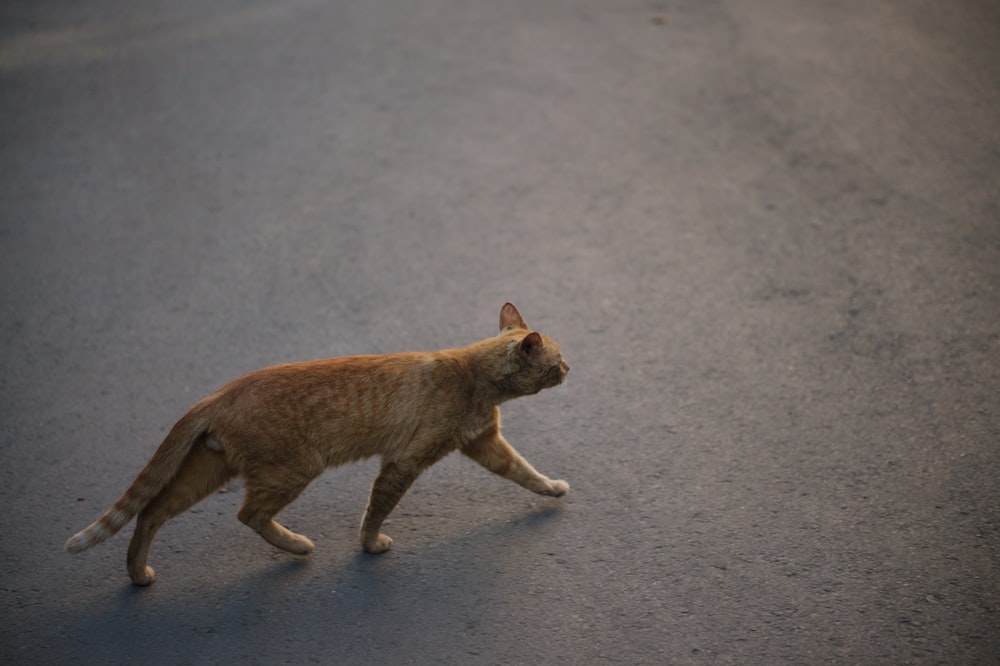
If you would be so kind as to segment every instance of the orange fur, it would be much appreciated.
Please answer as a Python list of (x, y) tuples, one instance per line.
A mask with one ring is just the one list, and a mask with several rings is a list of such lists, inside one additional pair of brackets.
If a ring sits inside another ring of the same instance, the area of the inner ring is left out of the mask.
[(128, 549), (127, 570), (135, 585), (149, 585), (155, 577), (147, 562), (151, 543), (159, 528), (237, 475), (246, 478), (246, 494), (237, 517), (273, 545), (303, 556), (313, 550), (312, 541), (279, 525), (273, 518), (327, 468), (378, 455), (382, 461), (361, 525), (361, 546), (371, 554), (386, 551), (393, 541), (379, 531), (381, 524), (420, 472), (456, 449), (490, 470), (542, 495), (561, 496), (570, 488), (565, 481), (554, 481), (536, 471), (500, 434), (499, 403), (561, 383), (569, 370), (555, 341), (529, 329), (514, 306), (508, 303), (501, 309), (499, 335), (465, 347), (434, 352), (348, 357), (280, 365), (258, 370), (237, 379), (195, 404), (176, 424), (130, 487), (100, 519), (66, 541), (67, 552), (81, 552), (109, 538), (138, 515), (136, 527)]

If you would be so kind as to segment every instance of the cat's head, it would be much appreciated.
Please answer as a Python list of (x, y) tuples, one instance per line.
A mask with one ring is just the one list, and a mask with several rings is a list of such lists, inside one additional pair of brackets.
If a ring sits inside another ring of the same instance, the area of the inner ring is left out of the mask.
[(570, 368), (563, 358), (559, 345), (552, 339), (536, 331), (531, 331), (513, 304), (505, 303), (500, 314), (500, 334), (507, 342), (508, 373), (506, 379), (508, 386), (519, 395), (530, 395), (563, 382)]

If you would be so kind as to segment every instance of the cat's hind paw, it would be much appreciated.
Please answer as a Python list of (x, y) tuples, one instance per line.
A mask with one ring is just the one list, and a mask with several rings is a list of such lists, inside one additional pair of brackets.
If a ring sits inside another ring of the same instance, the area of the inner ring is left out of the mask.
[(281, 547), (292, 554), (303, 556), (311, 554), (315, 547), (312, 541), (303, 535), (293, 535), (297, 538), (290, 540), (287, 545)]

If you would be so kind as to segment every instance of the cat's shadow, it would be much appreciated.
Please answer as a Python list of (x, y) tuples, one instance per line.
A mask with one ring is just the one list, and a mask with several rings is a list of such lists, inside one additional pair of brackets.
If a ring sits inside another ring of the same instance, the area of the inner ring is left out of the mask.
[[(496, 549), (498, 545), (509, 547), (513, 539), (520, 543), (564, 514), (565, 508), (559, 501), (550, 499), (539, 505), (520, 514), (513, 514), (506, 519), (482, 524), (458, 534), (440, 539), (433, 543), (422, 551), (422, 558), (448, 560), (464, 553), (463, 559), (467, 559), (469, 550), (484, 549), (497, 556), (501, 556), (505, 548)], [(353, 557), (354, 568), (361, 570), (378, 566), (382, 560), (391, 561), (392, 550), (384, 554), (391, 557), (382, 558), (378, 555), (372, 555), (359, 550)]]
[[(463, 564), (461, 568), (471, 572), (478, 572), (481, 568), (468, 562), (502, 561), (512, 549), (523, 548), (530, 540), (538, 538), (538, 533), (564, 514), (564, 507), (551, 500), (519, 514), (512, 514), (505, 519), (490, 522), (417, 546), (406, 546), (406, 555), (401, 555), (391, 550), (384, 554), (372, 555), (360, 550), (355, 552), (346, 568), (347, 573), (363, 578), (373, 575), (385, 576), (390, 584), (392, 577), (397, 575), (406, 576), (408, 572), (406, 568), (413, 557), (422, 565), (433, 564), (449, 568), (449, 572), (454, 573), (456, 564)], [(400, 536), (401, 541), (407, 537), (403, 532)]]
[[(513, 568), (510, 559), (544, 539), (552, 524), (566, 512), (563, 504), (544, 499), (542, 504), (521, 513), (512, 512), (506, 518), (482, 524), (449, 537), (400, 550), (399, 545), (384, 554), (372, 555), (356, 550), (340, 560), (340, 566), (332, 566), (321, 557), (299, 558), (273, 550), (274, 563), (234, 579), (229, 576), (220, 578), (220, 583), (180, 592), (169, 583), (159, 582), (146, 589), (126, 583), (103, 614), (120, 617), (153, 616), (161, 626), (180, 628), (203, 624), (207, 631), (246, 632), (245, 641), (263, 640), (270, 630), (260, 630), (258, 619), (263, 612), (280, 612), (298, 617), (297, 623), (321, 623), (345, 617), (375, 624), (385, 623), (388, 618), (404, 613), (418, 598), (423, 613), (446, 612), (455, 605), (456, 590), (479, 597), (489, 597), (499, 582), (496, 574)], [(173, 579), (184, 573), (176, 570), (170, 574)], [(112, 625), (101, 623), (98, 633)], [(399, 532), (400, 541), (406, 538), (405, 532)], [(247, 630), (258, 625), (258, 631)]]
[[(311, 558), (298, 558), (272, 550), (274, 562), (244, 573), (238, 568), (257, 559), (255, 553), (219, 569), (216, 579), (212, 570), (169, 569), (165, 561), (158, 583), (143, 589), (126, 583), (113, 595), (92, 597), (90, 605), (74, 607), (69, 623), (62, 608), (42, 623), (60, 626), (69, 644), (99, 645), (102, 660), (108, 663), (177, 663), (218, 653), (221, 638), (227, 646), (239, 645), (244, 654), (268, 655), (290, 635), (302, 638), (312, 651), (347, 644), (362, 652), (371, 650), (372, 636), (390, 635), (417, 644), (443, 623), (474, 633), (477, 626), (491, 622), (506, 604), (490, 602), (514, 594), (535, 594), (523, 571), (534, 566), (550, 567), (555, 547), (548, 545), (564, 508), (558, 501), (545, 500), (529, 510), (494, 513), (490, 520), (454, 533), (431, 535), (419, 524), (408, 534), (400, 521), (395, 527), (399, 541), (389, 552), (373, 556), (356, 550), (353, 543), (314, 553)], [(146, 644), (158, 644), (170, 643), (172, 656), (150, 659)]]

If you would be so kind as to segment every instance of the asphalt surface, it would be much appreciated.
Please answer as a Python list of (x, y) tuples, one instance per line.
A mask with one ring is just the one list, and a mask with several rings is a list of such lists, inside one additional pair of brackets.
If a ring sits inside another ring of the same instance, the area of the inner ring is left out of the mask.
[[(5, 2), (0, 8), (0, 476), (0, 658), (15, 664), (433, 664), (997, 664), (1000, 657), (1000, 4), (984, 0), (751, 1), (343, 2), (339, 1), (95, 2)], [(541, 471), (573, 485), (564, 500), (539, 498), (455, 455), (422, 476), (389, 520), (395, 550), (377, 558), (360, 553), (355, 536), (375, 462), (330, 471), (282, 515), (318, 546), (308, 561), (277, 552), (235, 519), (241, 489), (236, 484), (167, 525), (154, 545), (155, 586), (135, 590), (123, 570), (128, 532), (78, 557), (62, 553), (63, 543), (119, 497), (168, 429), (192, 402), (245, 371), (282, 361), (461, 345), (493, 334), (500, 306), (510, 299), (533, 325), (561, 342), (572, 369), (566, 385), (505, 406), (505, 434)]]

